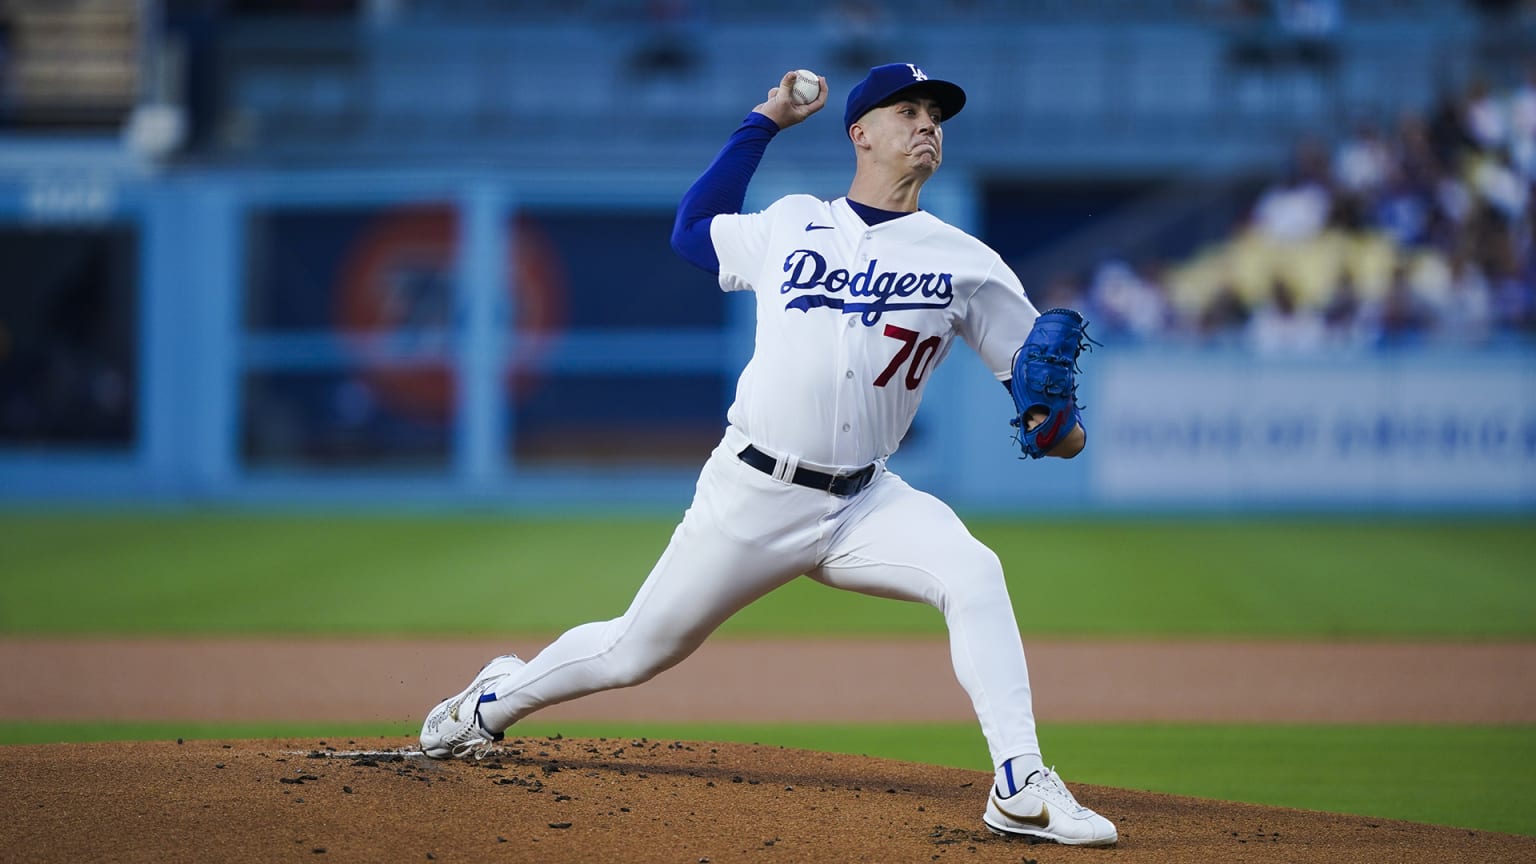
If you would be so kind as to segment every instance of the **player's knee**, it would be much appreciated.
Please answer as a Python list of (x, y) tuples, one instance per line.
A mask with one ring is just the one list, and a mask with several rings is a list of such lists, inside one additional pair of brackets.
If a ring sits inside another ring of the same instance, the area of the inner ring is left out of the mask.
[(979, 542), (975, 542), (967, 548), (964, 555), (959, 557), (958, 563), (963, 566), (969, 579), (979, 586), (1001, 584), (1003, 580), (1003, 568), (1000, 560), (994, 551)]
[(976, 542), (966, 550), (964, 554), (956, 556), (952, 563), (953, 568), (951, 576), (947, 581), (950, 587), (950, 604), (981, 605), (1007, 603), (1007, 592), (1002, 565), (997, 555), (990, 549)]
[(668, 640), (659, 641), (626, 639), (615, 645), (605, 658), (610, 687), (627, 687), (644, 683), (679, 662), (690, 652)]
[(616, 688), (634, 686), (649, 680), (661, 671), (652, 663), (645, 662), (643, 658), (610, 655), (608, 659), (609, 685)]

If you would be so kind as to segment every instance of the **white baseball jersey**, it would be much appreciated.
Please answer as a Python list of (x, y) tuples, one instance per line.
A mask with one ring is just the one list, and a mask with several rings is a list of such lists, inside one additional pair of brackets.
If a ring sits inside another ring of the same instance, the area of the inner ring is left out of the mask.
[(829, 203), (808, 195), (789, 195), (759, 213), (715, 215), (710, 226), (722, 290), (755, 290), (757, 306), (756, 351), (742, 374), (728, 420), (757, 445), (775, 453), (797, 455), (803, 463), (847, 470), (889, 457), (910, 427), (931, 372), (949, 351), (956, 332), (976, 351), (1000, 381), (1010, 376), (1012, 359), (1038, 314), (1015, 275), (992, 249), (973, 237), (921, 211), (869, 227), (842, 197)]

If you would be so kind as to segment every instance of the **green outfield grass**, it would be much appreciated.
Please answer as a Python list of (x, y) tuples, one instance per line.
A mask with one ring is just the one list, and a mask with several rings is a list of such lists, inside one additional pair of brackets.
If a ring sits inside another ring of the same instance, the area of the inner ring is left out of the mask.
[[(488, 516), (366, 516), (234, 514), (6, 514), (0, 514), (0, 566), (6, 599), (0, 606), (0, 634), (544, 634), (621, 613), (667, 541), (673, 522), (669, 519), (560, 520)], [(1526, 639), (1536, 637), (1536, 523), (1529, 519), (1316, 518), (971, 520), (971, 529), (1003, 559), (1023, 631), (1038, 635)], [(935, 634), (943, 631), (940, 617), (927, 607), (853, 596), (800, 579), (732, 618), (724, 632), (760, 634)]]
[[(1049, 760), (1071, 782), (1372, 816), (1536, 836), (1536, 770), (1536, 727), (1339, 727), (1042, 725), (1041, 738)], [(988, 768), (984, 743), (974, 725), (762, 726), (679, 724), (529, 723), (511, 730), (513, 735), (731, 741), (857, 754), (983, 770)], [(370, 725), (46, 724), (0, 723), (0, 744), (18, 744), (110, 740), (313, 738), (344, 749), (348, 738), (386, 736), (414, 746), (416, 730), (394, 725)]]

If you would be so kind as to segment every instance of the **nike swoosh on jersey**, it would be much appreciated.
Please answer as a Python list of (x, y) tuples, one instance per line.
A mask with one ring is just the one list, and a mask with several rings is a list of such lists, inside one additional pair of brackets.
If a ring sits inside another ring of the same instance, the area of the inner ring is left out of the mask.
[(816, 230), (833, 230), (836, 226), (825, 226), (817, 225), (812, 222), (807, 224), (805, 231), (808, 232)]
[(1042, 801), (1040, 813), (1034, 816), (1023, 816), (1010, 812), (1002, 806), (1000, 801), (996, 801), (996, 805), (999, 811), (1012, 820), (1021, 824), (1045, 829), (1049, 825), (1050, 817), (1048, 806)]

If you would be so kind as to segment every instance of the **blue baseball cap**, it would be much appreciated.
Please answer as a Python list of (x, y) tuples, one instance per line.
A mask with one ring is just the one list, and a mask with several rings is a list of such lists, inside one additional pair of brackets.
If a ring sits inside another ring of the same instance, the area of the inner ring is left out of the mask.
[(905, 91), (920, 88), (937, 103), (942, 113), (942, 119), (946, 121), (959, 113), (966, 103), (966, 95), (962, 88), (951, 82), (930, 78), (918, 65), (907, 63), (892, 63), (872, 68), (864, 79), (849, 91), (844, 120), (845, 130), (856, 122), (866, 113)]

